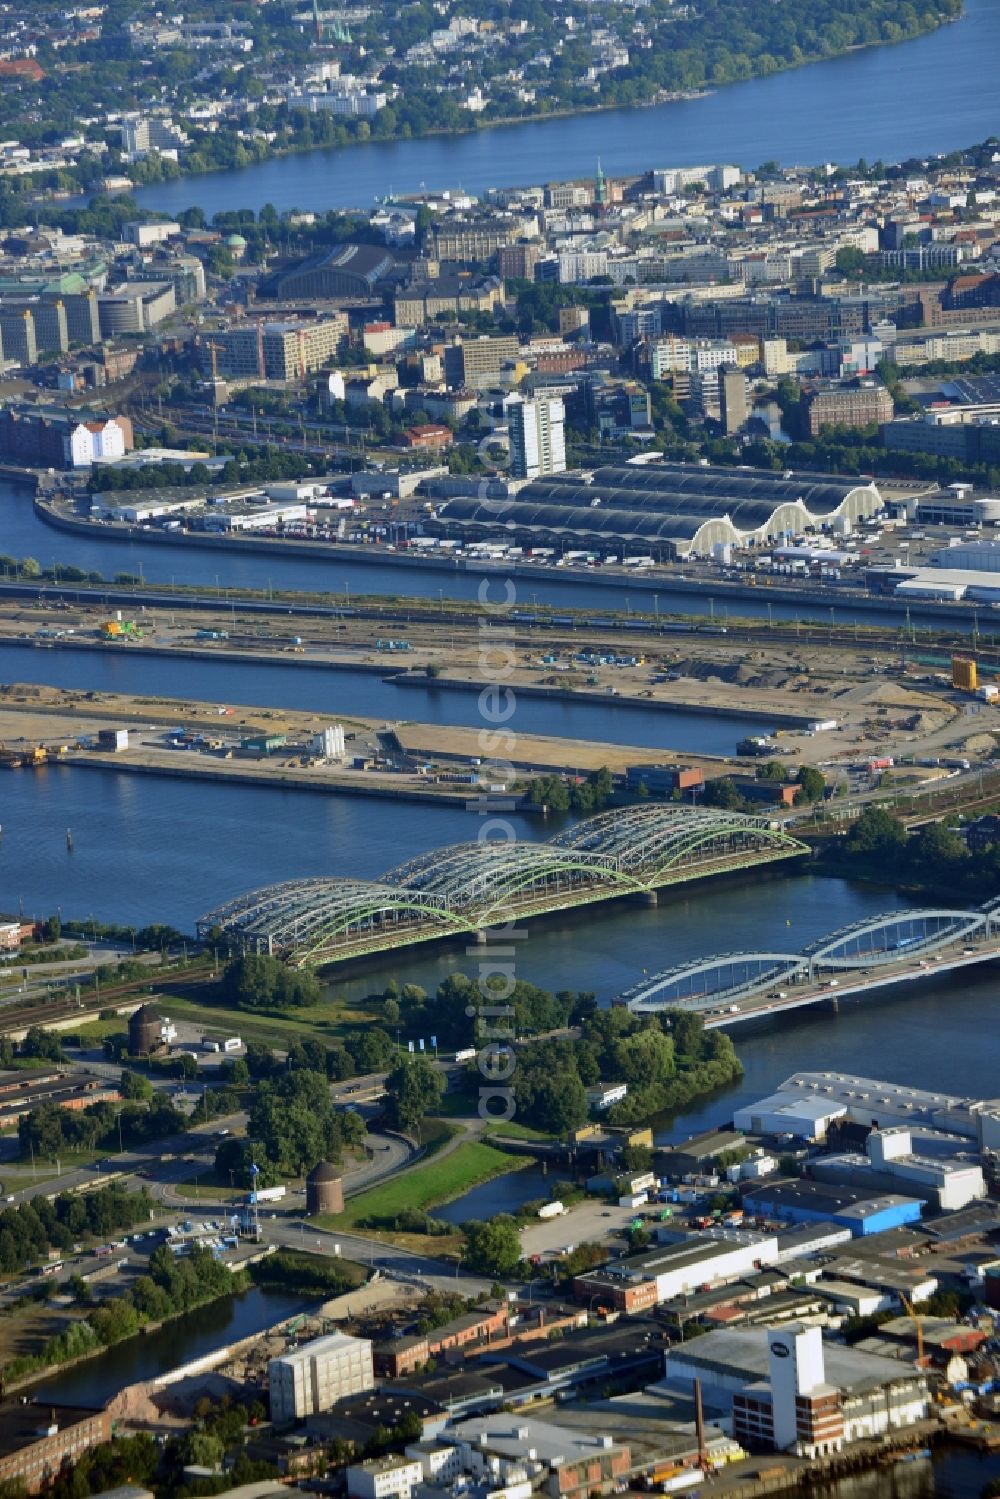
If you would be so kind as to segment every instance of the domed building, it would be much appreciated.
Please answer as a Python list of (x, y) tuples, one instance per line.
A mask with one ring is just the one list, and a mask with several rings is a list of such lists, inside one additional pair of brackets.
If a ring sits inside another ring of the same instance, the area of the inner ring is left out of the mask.
[(321, 1161), (312, 1170), (306, 1178), (306, 1210), (308, 1215), (327, 1214), (337, 1214), (344, 1210), (343, 1182), (338, 1170), (329, 1162)]

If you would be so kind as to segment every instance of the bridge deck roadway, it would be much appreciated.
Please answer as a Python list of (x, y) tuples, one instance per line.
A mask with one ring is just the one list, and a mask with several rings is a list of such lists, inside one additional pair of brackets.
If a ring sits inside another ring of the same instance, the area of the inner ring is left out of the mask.
[(872, 991), (978, 965), (1000, 958), (1000, 936), (995, 935), (984, 941), (956, 943), (952, 949), (940, 949), (923, 959), (911, 958), (890, 966), (881, 965), (877, 970), (857, 978), (844, 976), (797, 984), (790, 982), (783, 989), (784, 998), (778, 998), (774, 991), (741, 1001), (737, 1009), (717, 1013), (706, 1006), (696, 1007), (704, 1019), (705, 1029), (723, 1028), (760, 1018), (770, 1018), (777, 1014), (830, 1000), (864, 995)]

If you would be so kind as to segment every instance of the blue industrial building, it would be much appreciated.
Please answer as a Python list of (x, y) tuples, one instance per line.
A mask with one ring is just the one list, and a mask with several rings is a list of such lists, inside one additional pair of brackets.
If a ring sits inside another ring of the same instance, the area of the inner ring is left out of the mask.
[(754, 1215), (801, 1224), (822, 1222), (848, 1229), (854, 1237), (870, 1236), (920, 1221), (923, 1204), (916, 1199), (890, 1194), (877, 1195), (808, 1181), (783, 1180), (773, 1183), (758, 1183), (742, 1197), (744, 1209)]

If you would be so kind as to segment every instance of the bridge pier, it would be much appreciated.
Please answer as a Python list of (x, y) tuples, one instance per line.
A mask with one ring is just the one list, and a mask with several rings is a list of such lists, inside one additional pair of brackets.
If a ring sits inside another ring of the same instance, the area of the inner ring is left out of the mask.
[(655, 889), (644, 891), (639, 893), (638, 898), (639, 902), (645, 906), (654, 908), (658, 906), (658, 893)]
[(486, 930), (484, 929), (477, 929), (474, 934), (474, 938), (477, 945), (484, 946), (486, 945), (488, 940)]

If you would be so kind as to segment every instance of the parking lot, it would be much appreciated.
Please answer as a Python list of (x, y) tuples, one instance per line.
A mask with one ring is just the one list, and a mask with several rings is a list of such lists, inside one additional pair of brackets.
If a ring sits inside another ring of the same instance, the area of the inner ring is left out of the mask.
[(636, 1216), (641, 1215), (644, 1210), (625, 1209), (601, 1200), (591, 1199), (572, 1206), (564, 1215), (551, 1219), (541, 1220), (523, 1230), (521, 1235), (522, 1253), (529, 1258), (535, 1255), (553, 1255), (565, 1252), (568, 1246), (578, 1247), (582, 1243), (604, 1243), (622, 1235)]

